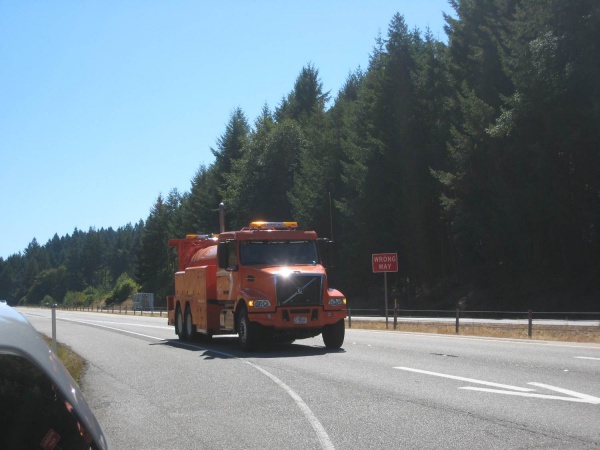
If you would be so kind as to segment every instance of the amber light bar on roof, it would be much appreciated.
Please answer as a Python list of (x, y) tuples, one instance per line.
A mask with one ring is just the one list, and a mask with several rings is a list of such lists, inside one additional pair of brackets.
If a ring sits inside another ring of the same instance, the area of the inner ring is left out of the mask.
[(255, 221), (250, 223), (250, 228), (298, 228), (298, 223), (289, 221), (290, 222), (273, 222), (259, 221)]

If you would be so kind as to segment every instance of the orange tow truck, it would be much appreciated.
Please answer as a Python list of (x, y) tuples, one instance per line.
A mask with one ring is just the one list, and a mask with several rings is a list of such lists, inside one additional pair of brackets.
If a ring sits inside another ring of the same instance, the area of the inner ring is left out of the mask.
[(221, 233), (217, 235), (187, 235), (185, 239), (171, 239), (167, 244), (178, 249), (178, 270), (175, 274), (175, 295), (167, 297), (168, 325), (175, 325), (175, 333), (183, 340), (237, 333), (242, 351), (255, 351), (270, 342), (291, 342), (297, 339), (309, 338), (321, 334), (326, 348), (337, 349), (343, 345), (347, 312), (346, 297), (339, 291), (329, 287), (326, 269), (329, 258), (331, 241), (317, 238), (316, 232), (301, 230), (296, 222), (270, 222), (256, 221), (238, 231), (225, 231), (221, 213)]

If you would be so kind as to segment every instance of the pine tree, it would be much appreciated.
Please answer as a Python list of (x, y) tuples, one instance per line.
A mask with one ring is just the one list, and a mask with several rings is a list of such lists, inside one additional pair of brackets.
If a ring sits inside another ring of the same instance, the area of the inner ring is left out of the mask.
[(298, 155), (298, 168), (293, 174), (293, 185), (288, 192), (288, 196), (292, 209), (292, 216), (299, 221), (302, 227), (316, 230), (319, 235), (325, 236), (330, 234), (329, 201), (330, 195), (339, 185), (339, 167), (340, 151), (330, 137), (330, 125), (325, 106), (330, 94), (323, 92), (322, 84), (317, 69), (310, 65), (303, 69), (296, 81), (294, 89), (288, 97), (287, 105), (281, 109), (280, 117), (286, 116), (300, 126), (306, 143)]
[(224, 196), (227, 216), (229, 225), (235, 228), (247, 225), (252, 220), (288, 220), (292, 215), (292, 210), (288, 195), (293, 183), (293, 176), (298, 168), (300, 156), (307, 144), (301, 128), (293, 121), (288, 119), (280, 123), (274, 123), (268, 109), (263, 109), (263, 113), (256, 121), (255, 129), (250, 136), (241, 158), (233, 163), (232, 172), (226, 176), (227, 189)]
[(215, 157), (215, 161), (211, 169), (215, 171), (216, 177), (215, 182), (221, 184), (224, 180), (223, 174), (228, 174), (231, 170), (232, 161), (239, 159), (242, 155), (242, 150), (246, 142), (251, 129), (242, 110), (238, 106), (231, 115), (225, 131), (217, 141), (217, 150), (211, 149), (211, 151)]
[(449, 142), (450, 169), (435, 173), (445, 187), (442, 202), (451, 225), (453, 237), (456, 247), (458, 278), (464, 283), (475, 279), (481, 289), (513, 282), (518, 274), (512, 264), (519, 245), (513, 238), (519, 235), (520, 224), (512, 220), (519, 214), (511, 200), (513, 193), (511, 187), (500, 173), (502, 167), (510, 168), (511, 164), (504, 149), (504, 143), (490, 136), (488, 130), (500, 112), (502, 99), (512, 93), (512, 84), (503, 70), (502, 56), (504, 51), (502, 37), (506, 35), (508, 24), (514, 12), (514, 1), (486, 0), (478, 3), (466, 0), (452, 2), (458, 16), (456, 20), (447, 16), (449, 41), (450, 71), (456, 94), (453, 100), (451, 135)]
[(518, 205), (521, 221), (518, 267), (528, 277), (536, 292), (566, 292), (579, 302), (598, 291), (600, 285), (595, 274), (600, 266), (597, 259), (600, 243), (597, 231), (600, 221), (600, 152), (599, 109), (600, 75), (600, 4), (590, 0), (580, 0), (567, 3), (558, 1), (525, 1), (517, 10), (505, 39), (504, 68), (514, 87), (514, 93), (504, 99), (502, 110), (489, 130), (491, 136), (504, 144), (512, 162), (510, 169), (505, 168), (504, 176), (509, 176), (515, 191), (512, 201)]
[(325, 106), (329, 99), (329, 92), (323, 92), (323, 86), (318, 71), (311, 63), (302, 69), (295, 82), (293, 90), (288, 95), (281, 103), (275, 113), (276, 120), (280, 123), (287, 119), (291, 119), (301, 124), (304, 124), (312, 119), (313, 115), (321, 113), (325, 110)]
[(154, 293), (156, 306), (166, 303), (166, 295), (173, 292), (173, 255), (168, 246), (170, 223), (173, 211), (173, 207), (163, 200), (163, 195), (159, 195), (150, 213), (141, 237), (141, 243), (138, 254), (136, 280), (142, 287), (142, 291)]

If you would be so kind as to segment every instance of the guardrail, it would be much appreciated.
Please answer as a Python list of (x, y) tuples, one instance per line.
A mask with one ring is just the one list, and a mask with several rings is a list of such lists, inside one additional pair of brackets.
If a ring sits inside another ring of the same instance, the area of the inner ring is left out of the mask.
[(136, 308), (130, 308), (126, 306), (117, 305), (103, 306), (94, 305), (78, 306), (56, 305), (57, 309), (72, 311), (85, 311), (92, 312), (90, 311), (103, 312), (113, 314), (119, 314), (148, 315), (152, 316), (157, 315), (161, 317), (166, 314), (167, 308), (163, 307), (146, 308), (142, 309)]
[[(389, 329), (391, 323), (395, 331), (400, 328), (410, 331), (414, 331), (415, 324), (431, 326), (436, 325), (440, 328), (444, 328), (443, 333), (452, 332), (452, 326), (455, 334), (460, 334), (462, 328), (468, 327), (467, 331), (477, 328), (494, 328), (498, 330), (516, 329), (524, 338), (525, 332), (529, 338), (533, 338), (534, 326), (536, 331), (555, 331), (559, 328), (564, 332), (590, 333), (600, 340), (600, 312), (565, 312), (501, 311), (438, 310), (382, 309), (364, 309), (348, 307), (347, 327), (352, 328), (353, 322), (385, 322), (385, 328)], [(152, 309), (142, 310), (115, 305), (101, 307), (96, 305), (71, 307), (63, 305), (57, 305), (57, 309), (80, 311), (93, 311), (111, 314), (126, 314), (156, 316), (162, 317), (166, 315), (167, 307), (156, 307)]]
[(534, 325), (546, 327), (558, 326), (569, 327), (589, 327), (594, 331), (600, 331), (600, 312), (536, 312), (532, 310), (524, 311), (472, 311), (456, 309), (452, 310), (419, 310), (397, 309), (356, 309), (348, 307), (348, 327), (352, 328), (352, 320), (369, 321), (384, 321), (388, 330), (390, 320), (393, 319), (393, 329), (398, 329), (400, 323), (405, 322), (437, 323), (447, 325), (453, 323), (456, 335), (460, 333), (461, 324), (502, 327), (503, 326), (526, 325), (528, 337), (532, 337)]

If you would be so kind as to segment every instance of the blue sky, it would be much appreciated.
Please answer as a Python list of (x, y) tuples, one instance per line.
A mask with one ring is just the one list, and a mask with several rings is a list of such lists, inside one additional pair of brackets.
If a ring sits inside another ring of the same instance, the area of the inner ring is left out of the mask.
[(210, 151), (224, 131), (233, 109), (240, 107), (252, 125), (265, 103), (273, 110), (290, 91), (303, 66), (311, 63), (319, 72), (323, 86), (334, 98), (351, 71), (368, 66), (368, 59), (379, 33), (384, 37), (394, 13), (401, 13), (410, 28), (429, 29), (441, 40), (446, 40), (442, 12), (454, 13), (446, 0), (305, 1), (301, 2), (263, 1), (22, 1), (0, 0), (0, 258), (24, 251), (34, 237), (42, 246), (56, 234), (63, 236), (79, 229), (118, 227), (146, 219), (159, 194), (167, 195), (174, 187), (183, 193), (190, 190), (190, 183), (201, 164), (210, 165), (214, 159)]

